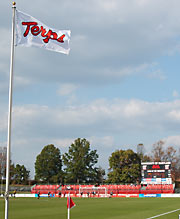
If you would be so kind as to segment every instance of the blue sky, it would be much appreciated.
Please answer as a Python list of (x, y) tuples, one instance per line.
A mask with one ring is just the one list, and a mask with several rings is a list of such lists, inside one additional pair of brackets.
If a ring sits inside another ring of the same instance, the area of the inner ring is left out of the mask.
[[(17, 8), (41, 21), (50, 27), (58, 29), (70, 29), (72, 33), (70, 45), (71, 49), (69, 56), (36, 48), (17, 47), (15, 55), (13, 108), (12, 151), (12, 162), (23, 164), (34, 174), (34, 164), (36, 157), (44, 146), (51, 143), (60, 148), (61, 153), (67, 152), (69, 146), (78, 137), (85, 138), (90, 141), (92, 149), (97, 149), (100, 156), (98, 165), (108, 169), (108, 159), (112, 152), (118, 149), (126, 149), (130, 148), (135, 151), (138, 144), (143, 143), (148, 154), (152, 149), (152, 145), (159, 140), (163, 140), (167, 146), (172, 145), (178, 149), (180, 144), (180, 89), (179, 85), (180, 73), (180, 17), (179, 12), (180, 2), (176, 0), (110, 0), (60, 1), (38, 0), (35, 4), (29, 3), (27, 8), (27, 0), (16, 0)], [(11, 19), (12, 15), (11, 2), (3, 1), (0, 5), (1, 14), (0, 25), (0, 98), (1, 103), (0, 112), (0, 145), (5, 146), (7, 137), (7, 120), (10, 50), (11, 36)]]

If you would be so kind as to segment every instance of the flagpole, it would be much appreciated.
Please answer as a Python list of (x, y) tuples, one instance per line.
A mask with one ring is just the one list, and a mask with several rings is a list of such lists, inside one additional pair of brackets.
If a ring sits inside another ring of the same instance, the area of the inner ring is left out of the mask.
[(15, 33), (15, 16), (16, 4), (17, 3), (13, 2), (12, 9), (13, 9), (12, 16), (12, 33), (11, 50), (10, 67), (10, 72), (9, 89), (9, 104), (8, 121), (8, 128), (7, 145), (7, 152), (6, 169), (6, 182), (5, 199), (5, 219), (8, 219), (9, 201), (9, 190), (10, 172), (10, 161), (11, 143), (11, 134), (12, 108), (12, 102), (13, 84), (13, 76), (14, 58), (14, 51)]
[(68, 195), (68, 219), (70, 219), (70, 192)]

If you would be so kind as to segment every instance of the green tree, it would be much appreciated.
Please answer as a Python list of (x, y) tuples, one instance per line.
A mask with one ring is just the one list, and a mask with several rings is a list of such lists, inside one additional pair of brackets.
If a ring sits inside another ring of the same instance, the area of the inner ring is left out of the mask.
[(95, 168), (95, 174), (94, 183), (99, 184), (100, 184), (104, 183), (105, 179), (104, 178), (105, 174), (105, 170), (101, 167), (97, 167), (99, 168)]
[(110, 172), (108, 174), (108, 179), (107, 181), (111, 183), (135, 183), (140, 179), (141, 171), (141, 162), (140, 158), (137, 153), (133, 152), (133, 151), (129, 149), (127, 150), (118, 150), (112, 153), (109, 159), (109, 163), (110, 169), (109, 167)]
[(180, 174), (179, 169), (180, 171), (180, 159), (179, 154), (178, 154), (176, 149), (172, 146), (168, 146), (170, 147), (166, 148), (165, 152), (164, 161), (168, 161), (171, 162), (171, 167), (172, 169), (171, 174), (174, 181), (175, 181), (179, 178)]
[(52, 144), (51, 144), (44, 147), (41, 152), (36, 158), (35, 167), (35, 179), (38, 180), (46, 182), (52, 182), (56, 183), (62, 180), (63, 173), (62, 170), (62, 162), (61, 157), (60, 150), (57, 148)]
[(30, 171), (28, 171), (24, 165), (20, 165), (18, 164), (14, 167), (13, 174), (13, 183), (18, 184), (27, 184), (27, 183), (29, 179), (29, 175)]
[(152, 159), (153, 161), (166, 162), (171, 162), (171, 175), (173, 180), (175, 181), (179, 178), (180, 174), (180, 150), (179, 152), (172, 146), (165, 147), (165, 142), (164, 142), (160, 140), (160, 141), (154, 144), (153, 146), (152, 155)]
[(141, 160), (141, 162), (147, 162), (151, 161), (151, 157), (146, 154), (145, 153), (145, 149), (143, 144), (141, 143), (142, 144), (138, 144), (137, 147), (137, 153)]
[(141, 162), (151, 162), (152, 160), (151, 156), (149, 156), (146, 154), (138, 154), (138, 155), (140, 158)]
[(63, 155), (63, 162), (65, 166), (66, 182), (71, 183), (80, 183), (91, 182), (94, 180), (94, 176), (96, 176), (96, 169), (94, 166), (98, 161), (98, 155), (96, 150), (90, 150), (90, 143), (85, 139), (81, 139), (79, 138), (74, 141), (74, 143), (69, 147), (69, 151)]
[(160, 140), (161, 141), (156, 142), (153, 146), (152, 153), (152, 160), (156, 162), (164, 161), (165, 152), (163, 146), (164, 146), (164, 142)]
[[(10, 180), (12, 183), (14, 178), (15, 172), (15, 167), (14, 163), (12, 163), (11, 159), (10, 162)], [(5, 165), (4, 174), (3, 176), (5, 179), (6, 175), (6, 167)]]

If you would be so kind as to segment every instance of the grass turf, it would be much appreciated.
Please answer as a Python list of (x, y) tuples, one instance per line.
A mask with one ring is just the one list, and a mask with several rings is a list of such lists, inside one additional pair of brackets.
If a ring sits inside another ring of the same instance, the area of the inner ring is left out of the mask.
[[(109, 198), (73, 198), (74, 203), (75, 201), (76, 207), (71, 210), (71, 218), (74, 219), (132, 219), (144, 219), (167, 212), (175, 210), (180, 208), (180, 198)], [(9, 219), (61, 219), (67, 219), (67, 209), (66, 204), (67, 200), (64, 198), (40, 198), (39, 200), (35, 198), (10, 198), (9, 203)], [(176, 212), (159, 217), (161, 219), (179, 219), (180, 210)], [(0, 218), (4, 218), (4, 205), (5, 201), (1, 197), (0, 202)]]

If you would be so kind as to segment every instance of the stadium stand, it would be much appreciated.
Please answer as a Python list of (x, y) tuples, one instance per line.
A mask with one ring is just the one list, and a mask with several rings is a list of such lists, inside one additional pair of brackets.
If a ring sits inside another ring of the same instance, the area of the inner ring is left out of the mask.
[(156, 194), (165, 193), (174, 193), (174, 186), (173, 184), (167, 185), (166, 184), (156, 185), (151, 184), (144, 186), (130, 184), (132, 185), (101, 185), (97, 187), (93, 185), (36, 185), (32, 187), (31, 192), (32, 193), (36, 193), (40, 192), (40, 194), (48, 194), (49, 192), (52, 194), (57, 194), (60, 192), (62, 196), (64, 196), (69, 193), (75, 196), (78, 195), (86, 194), (87, 195), (88, 193), (93, 194), (93, 191), (96, 195), (108, 193), (107, 194)]
[(174, 186), (173, 184), (167, 185), (169, 184), (158, 184), (156, 185), (150, 184), (145, 187), (144, 185), (140, 190), (140, 193), (143, 194), (160, 194), (165, 193), (163, 194), (170, 193), (174, 193)]
[(31, 192), (32, 193), (37, 193), (39, 192), (41, 194), (48, 194), (49, 192), (54, 194), (58, 193), (58, 188), (61, 186), (59, 185), (36, 185), (32, 187)]

